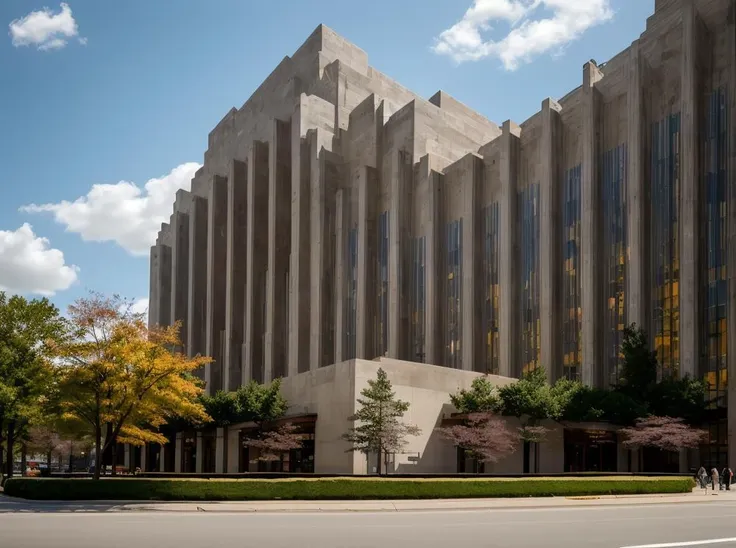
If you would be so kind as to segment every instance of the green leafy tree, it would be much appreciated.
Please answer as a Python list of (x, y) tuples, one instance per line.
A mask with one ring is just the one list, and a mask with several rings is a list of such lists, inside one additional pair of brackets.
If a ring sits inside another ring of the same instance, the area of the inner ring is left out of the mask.
[(497, 412), (501, 403), (498, 393), (498, 389), (490, 382), (489, 378), (484, 376), (474, 379), (469, 390), (463, 389), (456, 393), (450, 396), (451, 402), (458, 412), (463, 414), (486, 413), (492, 413)]
[(27, 433), (30, 424), (40, 421), (49, 386), (53, 378), (53, 371), (50, 361), (50, 347), (52, 342), (61, 340), (67, 332), (67, 323), (60, 317), (58, 309), (46, 299), (28, 300), (20, 296), (8, 297), (4, 292), (0, 292), (0, 441), (4, 441), (7, 449), (6, 474), (11, 477), (13, 470), (14, 453), (17, 433)]
[(657, 380), (657, 363), (656, 354), (650, 350), (646, 332), (635, 324), (624, 327), (622, 346), (621, 347), (622, 361), (619, 373), (619, 382), (615, 389), (640, 402), (646, 402)]
[(342, 437), (353, 445), (348, 451), (359, 451), (368, 455), (374, 453), (377, 457), (377, 467), (378, 475), (382, 474), (381, 464), (383, 456), (387, 458), (390, 453), (400, 452), (406, 445), (408, 436), (420, 435), (421, 431), (417, 426), (404, 424), (401, 420), (410, 407), (409, 403), (396, 399), (395, 393), (385, 371), (379, 368), (376, 379), (368, 380), (368, 386), (361, 391), (361, 397), (356, 402), (361, 406), (356, 413), (347, 419), (356, 424)]

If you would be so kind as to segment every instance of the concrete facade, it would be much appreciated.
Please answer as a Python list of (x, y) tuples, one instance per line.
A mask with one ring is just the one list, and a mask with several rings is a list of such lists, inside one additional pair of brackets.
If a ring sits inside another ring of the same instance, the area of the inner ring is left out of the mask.
[(551, 381), (564, 376), (602, 387), (615, 381), (623, 326), (633, 322), (646, 327), (664, 374), (705, 376), (717, 408), (708, 459), (723, 464), (736, 449), (735, 436), (726, 435), (736, 420), (726, 421), (727, 378), (736, 374), (736, 334), (736, 201), (736, 10), (734, 0), (658, 0), (643, 34), (628, 48), (605, 63), (587, 62), (581, 71), (580, 86), (558, 100), (544, 99), (540, 111), (524, 122), (493, 123), (441, 91), (425, 101), (369, 66), (366, 53), (321, 25), (294, 54), (281, 63), (240, 109), (233, 108), (210, 133), (203, 168), (195, 175), (190, 192), (179, 191), (170, 222), (163, 225), (151, 254), (150, 323), (166, 325), (180, 320), (187, 354), (207, 353), (215, 359), (203, 374), (209, 392), (285, 377), (285, 387), (330, 370), (331, 364), (383, 358), (512, 377), (544, 365)]

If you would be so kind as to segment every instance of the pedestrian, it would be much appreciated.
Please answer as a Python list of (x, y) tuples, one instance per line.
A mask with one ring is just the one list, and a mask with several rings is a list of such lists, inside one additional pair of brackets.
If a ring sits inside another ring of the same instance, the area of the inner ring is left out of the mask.
[(726, 490), (730, 490), (730, 486), (732, 481), (733, 473), (731, 469), (727, 465), (722, 472), (722, 476), (721, 480), (723, 485), (724, 485)]
[(707, 489), (707, 477), (708, 475), (706, 469), (702, 466), (701, 466), (698, 471), (696, 475), (697, 478), (702, 489)]
[(712, 490), (715, 491), (716, 486), (719, 482), (719, 473), (716, 467), (714, 466), (711, 471)]

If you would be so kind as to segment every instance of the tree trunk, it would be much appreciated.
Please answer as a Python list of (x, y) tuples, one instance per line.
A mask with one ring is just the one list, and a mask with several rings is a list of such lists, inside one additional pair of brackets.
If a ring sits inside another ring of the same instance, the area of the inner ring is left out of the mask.
[(52, 453), (52, 452), (50, 449), (47, 453), (47, 465), (49, 473), (50, 473), (51, 469)]
[(95, 460), (94, 477), (95, 481), (100, 479), (100, 473), (102, 457), (101, 439), (102, 435), (100, 426), (95, 426)]
[(13, 452), (15, 429), (15, 421), (11, 420), (8, 424), (8, 431), (6, 440), (7, 452), (6, 475), (9, 478), (13, 476), (13, 472), (14, 456)]
[(69, 445), (70, 449), (69, 450), (69, 473), (73, 473), (73, 442), (74, 441), (70, 440)]
[(382, 461), (381, 463), (382, 457), (382, 451), (379, 449), (377, 453), (377, 473), (380, 477), (382, 474)]
[(21, 446), (21, 476), (24, 476), (26, 474), (27, 462), (27, 449), (25, 444), (24, 442)]
[(111, 471), (112, 476), (116, 476), (117, 474), (117, 444), (114, 440), (111, 445), (112, 473)]

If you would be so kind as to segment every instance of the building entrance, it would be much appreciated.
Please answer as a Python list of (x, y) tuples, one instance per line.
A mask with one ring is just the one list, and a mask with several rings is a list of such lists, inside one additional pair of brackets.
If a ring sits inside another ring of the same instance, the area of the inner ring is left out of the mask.
[(615, 432), (602, 430), (564, 429), (564, 444), (565, 472), (615, 472), (617, 468), (617, 437)]

